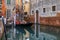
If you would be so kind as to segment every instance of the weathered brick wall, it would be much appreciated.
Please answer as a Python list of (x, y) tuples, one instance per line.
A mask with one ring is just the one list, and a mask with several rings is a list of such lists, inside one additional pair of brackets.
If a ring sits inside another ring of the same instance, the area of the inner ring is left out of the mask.
[[(40, 17), (40, 24), (48, 25), (59, 26), (60, 26), (60, 17)], [(34, 23), (35, 19), (34, 20), (34, 16), (30, 16), (30, 19), (29, 20)]]

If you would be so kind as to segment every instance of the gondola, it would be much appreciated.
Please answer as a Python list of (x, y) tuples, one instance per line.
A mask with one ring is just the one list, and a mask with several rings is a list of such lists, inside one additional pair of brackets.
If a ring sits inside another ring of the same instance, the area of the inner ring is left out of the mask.
[(23, 33), (26, 33), (24, 29), (25, 29), (31, 33), (34, 34), (34, 33), (31, 27), (33, 24), (34, 23), (28, 23), (24, 24), (20, 24), (16, 25), (16, 27), (15, 28), (19, 31)]

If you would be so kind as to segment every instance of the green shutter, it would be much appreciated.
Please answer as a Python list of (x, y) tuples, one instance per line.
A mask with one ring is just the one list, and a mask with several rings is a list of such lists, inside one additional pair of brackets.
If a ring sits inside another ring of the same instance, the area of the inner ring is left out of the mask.
[(11, 0), (7, 0), (7, 4), (10, 4)]

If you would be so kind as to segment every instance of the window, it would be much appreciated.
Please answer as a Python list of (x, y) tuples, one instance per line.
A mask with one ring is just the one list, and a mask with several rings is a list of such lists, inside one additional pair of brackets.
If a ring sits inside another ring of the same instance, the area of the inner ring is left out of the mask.
[(56, 11), (56, 6), (52, 6), (52, 11)]
[(37, 15), (38, 14), (38, 10), (36, 10)]
[(7, 4), (11, 4), (11, 0), (7, 0)]
[(2, 13), (1, 10), (0, 13)]
[(0, 9), (2, 6), (3, 5), (0, 5)]
[(2, 15), (2, 11), (0, 11), (0, 17)]
[(34, 14), (34, 11), (32, 11), (32, 14)]
[(24, 5), (24, 9), (25, 11), (25, 7)]
[(7, 17), (9, 18), (11, 15), (11, 10), (9, 9), (7, 9)]
[(1, 11), (3, 9), (1, 8), (0, 8)]
[(45, 13), (46, 12), (46, 8), (43, 8), (43, 12)]
[(24, 15), (27, 15), (27, 12), (24, 12)]
[(2, 8), (0, 8), (0, 14), (2, 12)]
[(0, 0), (0, 4), (2, 4), (2, 0)]

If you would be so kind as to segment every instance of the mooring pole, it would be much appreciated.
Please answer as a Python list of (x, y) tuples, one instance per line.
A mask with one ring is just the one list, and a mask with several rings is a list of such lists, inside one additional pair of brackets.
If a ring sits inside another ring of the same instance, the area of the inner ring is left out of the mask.
[(38, 10), (36, 10), (35, 17), (35, 35), (38, 39), (39, 36), (40, 30), (40, 18)]

